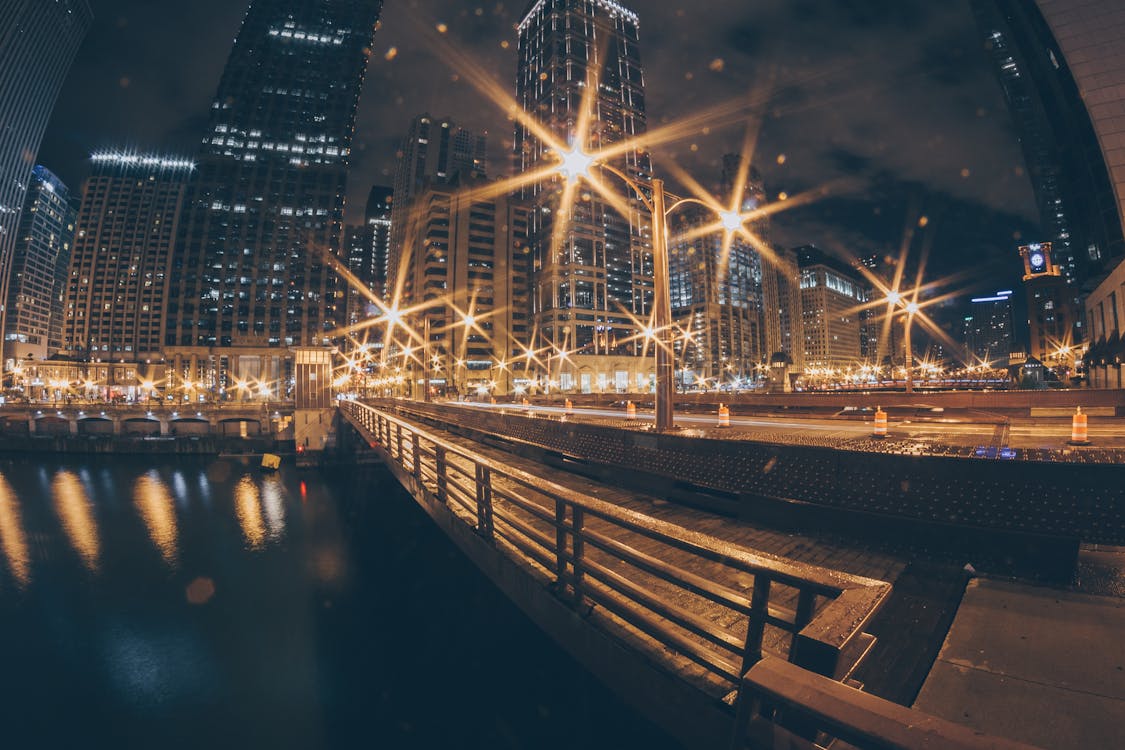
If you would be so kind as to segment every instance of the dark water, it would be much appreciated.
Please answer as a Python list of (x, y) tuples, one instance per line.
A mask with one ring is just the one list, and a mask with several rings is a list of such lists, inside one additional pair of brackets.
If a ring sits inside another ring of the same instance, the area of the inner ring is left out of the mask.
[(155, 463), (126, 459), (47, 459), (0, 460), (0, 747), (541, 748), (660, 748), (673, 746), (560, 651), (493, 588), (381, 469), (263, 475), (238, 460), (208, 459)]

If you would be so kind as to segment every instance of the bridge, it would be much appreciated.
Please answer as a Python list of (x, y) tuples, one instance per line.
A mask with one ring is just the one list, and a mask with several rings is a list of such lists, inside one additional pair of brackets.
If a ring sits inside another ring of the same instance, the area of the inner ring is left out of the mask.
[[(1037, 568), (1054, 578), (1073, 571), (1080, 543), (1121, 544), (1120, 479), (1120, 467), (1079, 462), (992, 461), (949, 456), (903, 456), (830, 447), (710, 438), (707, 434), (657, 435), (629, 425), (566, 421), (574, 415), (409, 402), (342, 403), (340, 412), (352, 429), (339, 434), (344, 449), (376, 453), (437, 524), (540, 626), (604, 681), (689, 747), (812, 747), (834, 737), (857, 747), (1023, 747), (1017, 742), (951, 721), (950, 701), (930, 673), (939, 648), (955, 648), (959, 627), (949, 631), (968, 577), (955, 565), (921, 566), (868, 546), (816, 541), (790, 532), (823, 515), (830, 527), (873, 527), (877, 535), (895, 534), (935, 542), (943, 554), (1000, 570)], [(1042, 481), (1068, 482), (1085, 481), (1071, 496), (1095, 492), (1076, 519), (1073, 500), (1021, 509), (1018, 497)], [(934, 476), (947, 480), (913, 496), (898, 474), (925, 486)], [(973, 607), (988, 584), (969, 587), (965, 610)], [(975, 484), (974, 494), (943, 511), (937, 510)], [(933, 713), (910, 707), (921, 692)]]

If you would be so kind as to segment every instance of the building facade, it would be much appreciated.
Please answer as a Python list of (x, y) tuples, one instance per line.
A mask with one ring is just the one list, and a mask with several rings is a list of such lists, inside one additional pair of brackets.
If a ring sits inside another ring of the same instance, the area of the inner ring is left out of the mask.
[(1086, 298), (1086, 318), (1089, 322), (1089, 347), (1082, 357), (1090, 386), (1102, 388), (1125, 388), (1121, 366), (1125, 360), (1125, 289), (1125, 260), (1121, 260)]
[(386, 297), (392, 305), (407, 292), (403, 288), (408, 270), (412, 265), (411, 253), (415, 250), (405, 243), (406, 226), (411, 222), (411, 211), (417, 208), (414, 199), (429, 185), (461, 179), (468, 180), (487, 177), (487, 137), (483, 134), (476, 134), (459, 126), (450, 118), (435, 118), (427, 113), (415, 116), (402, 142), (393, 187), (394, 201), (391, 205), (390, 243), (388, 250), (386, 277)]
[(801, 306), (800, 271), (796, 252), (779, 247), (770, 262), (762, 262), (762, 331), (767, 355), (772, 363), (787, 359), (789, 367), (800, 373), (805, 368), (805, 355), (803, 321)]
[[(0, 6), (0, 304), (6, 304), (10, 295), (8, 289), (21, 212), (41, 142), (58, 95), (80, 45), (91, 25), (93, 16), (87, 0), (5, 0)], [(0, 330), (7, 331), (6, 307), (0, 309)]]
[(1051, 243), (1035, 243), (1019, 248), (1025, 271), (1023, 278), (1027, 295), (1030, 336), (1029, 355), (1044, 364), (1057, 360), (1063, 350), (1069, 352), (1075, 342), (1072, 336), (1076, 316), (1073, 304), (1072, 286), (1066, 283), (1059, 266), (1054, 262)]
[[(606, 172), (606, 183), (619, 197), (611, 203), (591, 189), (564, 190), (565, 180), (558, 176), (524, 187), (523, 196), (531, 205), (532, 301), (537, 344), (589, 355), (642, 354), (645, 345), (636, 335), (652, 313), (653, 269), (649, 218), (642, 204), (624, 182)], [(634, 12), (611, 0), (539, 0), (530, 4), (518, 26), (519, 42), (516, 96), (519, 106), (559, 141), (592, 153), (646, 132), (644, 81), (639, 48), (639, 18)], [(523, 123), (516, 123), (515, 148), (519, 169), (525, 174), (557, 163), (557, 155)], [(643, 188), (651, 182), (651, 165), (646, 151), (629, 148), (606, 162)], [(576, 133), (585, 104), (592, 113), (587, 133)], [(575, 198), (563, 205), (562, 198), (568, 194)]]
[(809, 369), (840, 370), (862, 366), (865, 323), (860, 314), (861, 309), (869, 299), (870, 291), (861, 273), (812, 246), (804, 246), (795, 250), (800, 277), (801, 312), (804, 347), (804, 366)]
[(993, 295), (971, 299), (970, 310), (963, 320), (963, 337), (968, 366), (973, 367), (984, 365), (993, 368), (1002, 368), (1007, 366), (1013, 349), (1013, 322), (1010, 290), (1003, 290)]
[(372, 50), (380, 0), (252, 0), (236, 39), (211, 106), (209, 124), (199, 153), (198, 172), (187, 190), (172, 264), (165, 345), (177, 378), (204, 383), (218, 395), (247, 382), (291, 383), (291, 347), (329, 344), (345, 323), (343, 288), (333, 265), (341, 261), (346, 182), (358, 102)]
[(76, 212), (67, 186), (42, 165), (34, 168), (20, 221), (12, 258), (4, 346), (5, 370), (10, 369), (15, 360), (43, 360), (54, 354), (60, 347), (62, 321), (60, 300), (68, 268), (75, 232)]
[(403, 362), (421, 379), (421, 364), (425, 360), (427, 380), (435, 387), (461, 396), (489, 383), (493, 393), (508, 394), (534, 377), (536, 360), (526, 357), (529, 336), (528, 305), (529, 248), (527, 243), (528, 207), (506, 195), (475, 199), (472, 186), (481, 182), (456, 180), (429, 185), (415, 197), (416, 206), (405, 229), (406, 242), (420, 250), (412, 255), (408, 287), (412, 292), (406, 304), (425, 306), (411, 322), (413, 330), (429, 337), (422, 350), (416, 340), (400, 341), (390, 351), (397, 356), (409, 346), (415, 353), (403, 355)]
[[(761, 256), (743, 236), (719, 230), (707, 232), (716, 222), (711, 211), (689, 203), (674, 220), (669, 257), (670, 301), (677, 332), (675, 340), (677, 380), (682, 387), (748, 380), (756, 376), (765, 360), (762, 332), (761, 277)], [(748, 182), (740, 191), (742, 212), (751, 212), (765, 203), (760, 175), (747, 169)], [(719, 194), (731, 196), (739, 170), (739, 156), (726, 156), (725, 166)], [(747, 228), (764, 241), (768, 228), (764, 219)]]
[(188, 159), (117, 152), (103, 152), (92, 156), (93, 171), (85, 185), (78, 216), (77, 230), (64, 287), (64, 311), (61, 356), (78, 361), (142, 362), (161, 359), (169, 294), (168, 273), (184, 189), (195, 168)]

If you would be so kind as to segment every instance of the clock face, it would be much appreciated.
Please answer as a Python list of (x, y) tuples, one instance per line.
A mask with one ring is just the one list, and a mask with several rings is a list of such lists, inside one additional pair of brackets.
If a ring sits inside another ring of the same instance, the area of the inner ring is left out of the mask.
[(1030, 263), (1033, 268), (1040, 268), (1044, 266), (1045, 259), (1043, 253), (1033, 253), (1030, 257)]

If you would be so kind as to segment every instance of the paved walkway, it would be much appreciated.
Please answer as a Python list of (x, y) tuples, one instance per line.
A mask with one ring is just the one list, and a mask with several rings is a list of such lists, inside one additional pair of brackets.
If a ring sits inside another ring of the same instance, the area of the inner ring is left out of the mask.
[(1089, 595), (992, 580), (973, 580), (968, 587), (947, 638), (914, 706), (921, 710), (996, 735), (1021, 740), (1049, 750), (1121, 747), (1125, 739), (1125, 599)]

